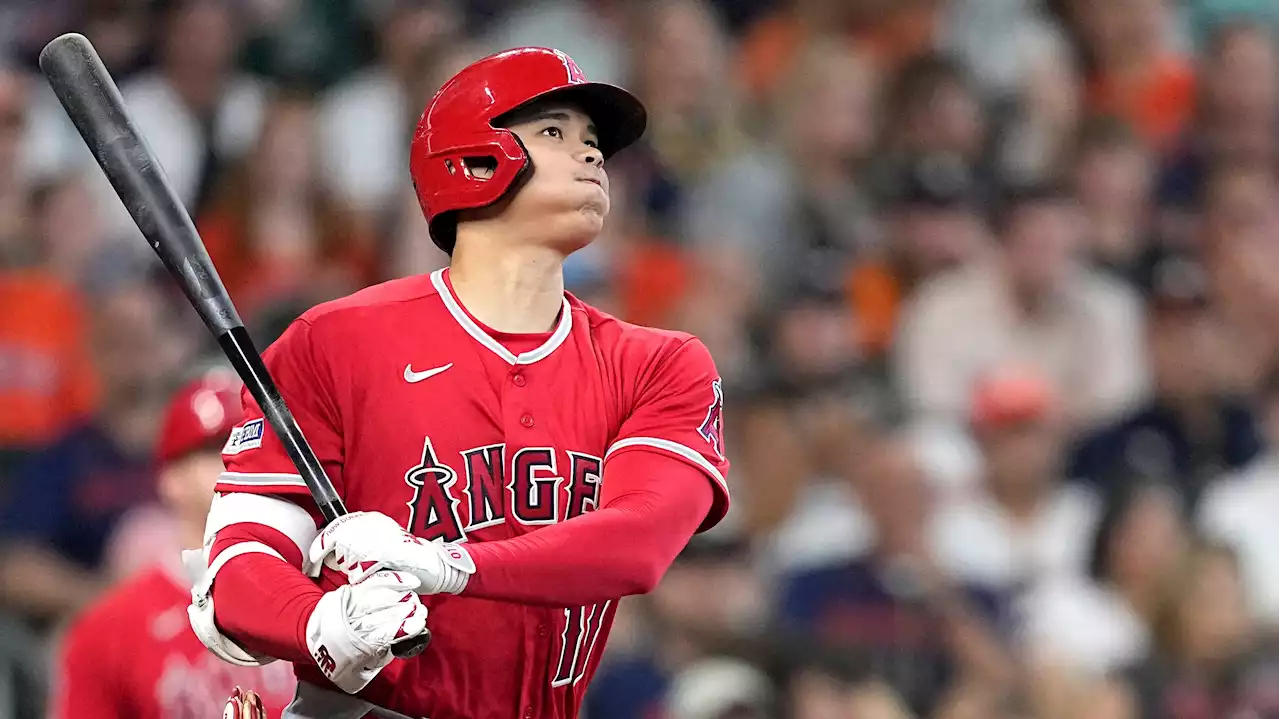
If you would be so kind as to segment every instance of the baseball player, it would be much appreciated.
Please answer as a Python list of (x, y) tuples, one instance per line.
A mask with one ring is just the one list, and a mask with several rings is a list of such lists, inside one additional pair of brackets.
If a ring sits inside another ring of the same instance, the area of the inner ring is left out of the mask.
[[(646, 113), (638, 100), (620, 87), (588, 82), (571, 59), (557, 50), (524, 47), (484, 58), (458, 72), (429, 102), (411, 143), (410, 172), (434, 242), (452, 257), (448, 269), (380, 284), (305, 312), (264, 355), (268, 367), (350, 513), (318, 532), (317, 511), (281, 443), (247, 397), (248, 419), (232, 431), (206, 528), (206, 573), (193, 598), (190, 620), (211, 651), (232, 662), (257, 665), (275, 658), (293, 663), (301, 683), (286, 717), (361, 717), (375, 705), (413, 717), (484, 719), (575, 717), (606, 642), (619, 597), (650, 591), (691, 536), (716, 524), (728, 509), (720, 379), (706, 347), (690, 335), (630, 325), (587, 305), (564, 290), (561, 262), (599, 233), (610, 206), (606, 160), (642, 136)], [(420, 656), (393, 662), (390, 645), (425, 632), (429, 613), (432, 641)], [(312, 581), (327, 566), (346, 581)]]
[[(265, 697), (269, 716), (278, 716), (293, 696), (296, 681), (285, 665), (248, 668), (229, 665), (210, 654), (193, 633), (187, 618), (191, 584), (174, 556), (173, 565), (159, 565), (143, 571), (108, 592), (73, 620), (59, 645), (52, 716), (61, 719), (211, 719), (238, 683), (256, 687)], [(193, 537), (192, 545), (198, 547), (214, 485), (222, 466), (219, 450), (242, 415), (238, 379), (230, 373), (211, 373), (180, 389), (168, 408), (158, 446), (158, 492), (177, 524), (180, 536)]]

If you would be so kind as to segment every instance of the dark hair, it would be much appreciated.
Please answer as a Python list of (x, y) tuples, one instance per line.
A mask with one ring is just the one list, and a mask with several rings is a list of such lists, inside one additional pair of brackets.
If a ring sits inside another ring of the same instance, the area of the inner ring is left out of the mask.
[(1132, 477), (1114, 486), (1104, 498), (1104, 508), (1095, 530), (1091, 546), (1087, 570), (1090, 578), (1099, 583), (1108, 581), (1110, 569), (1110, 550), (1123, 524), (1129, 517), (1132, 511), (1147, 495), (1157, 492), (1172, 494), (1172, 489), (1164, 482), (1144, 477)]
[(991, 228), (998, 234), (1002, 234), (1007, 230), (1019, 211), (1032, 206), (1067, 204), (1074, 202), (1074, 193), (1064, 184), (1056, 179), (1041, 182), (1029, 183), (1007, 186), (1000, 193), (999, 199), (993, 205), (990, 218)]
[(953, 58), (944, 54), (933, 53), (920, 56), (907, 62), (901, 69), (893, 81), (888, 97), (888, 116), (895, 117), (916, 105), (922, 97), (928, 97), (935, 93), (938, 88), (949, 85), (956, 85), (972, 93), (972, 84), (969, 76), (962, 64)]
[(1076, 162), (1092, 151), (1101, 151), (1131, 148), (1145, 148), (1143, 142), (1130, 123), (1121, 118), (1107, 115), (1102, 115), (1089, 118), (1083, 122), (1075, 139), (1075, 156)]

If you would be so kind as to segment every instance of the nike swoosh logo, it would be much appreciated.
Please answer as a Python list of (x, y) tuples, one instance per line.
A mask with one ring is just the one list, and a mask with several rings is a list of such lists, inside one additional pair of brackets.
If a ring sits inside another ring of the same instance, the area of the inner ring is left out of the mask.
[(404, 375), (405, 382), (412, 383), (417, 383), (439, 374), (451, 368), (453, 363), (450, 363), (445, 365), (419, 372), (412, 371), (411, 364), (405, 366)]

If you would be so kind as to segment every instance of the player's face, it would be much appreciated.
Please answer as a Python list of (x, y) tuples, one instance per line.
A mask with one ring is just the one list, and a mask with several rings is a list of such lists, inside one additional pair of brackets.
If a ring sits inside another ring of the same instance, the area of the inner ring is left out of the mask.
[(538, 106), (508, 126), (520, 139), (529, 155), (533, 169), (531, 175), (511, 199), (506, 211), (522, 218), (527, 218), (552, 229), (552, 234), (578, 246), (588, 243), (599, 233), (610, 207), (608, 178), (603, 167), (603, 157), (598, 147), (598, 136), (592, 120), (578, 108), (566, 104), (548, 104)]

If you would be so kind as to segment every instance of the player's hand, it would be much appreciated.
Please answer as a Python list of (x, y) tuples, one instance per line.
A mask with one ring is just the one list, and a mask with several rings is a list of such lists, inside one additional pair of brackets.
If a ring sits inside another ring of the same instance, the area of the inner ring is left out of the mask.
[(237, 686), (225, 705), (222, 715), (222, 719), (266, 719), (266, 710), (259, 696), (253, 690), (245, 690)]
[(307, 626), (308, 650), (326, 677), (342, 690), (353, 694), (364, 688), (393, 658), (391, 647), (397, 641), (418, 636), (426, 630), (427, 609), (421, 603), (416, 591), (421, 585), (413, 575), (381, 570), (371, 575), (359, 584), (345, 585), (324, 594), (310, 616)]
[(323, 564), (344, 573), (351, 584), (358, 584), (373, 573), (388, 569), (411, 574), (420, 581), (420, 594), (461, 593), (475, 570), (474, 562), (462, 545), (431, 542), (410, 534), (391, 518), (378, 512), (355, 512), (340, 517), (326, 527), (312, 543), (308, 558), (315, 568)]

